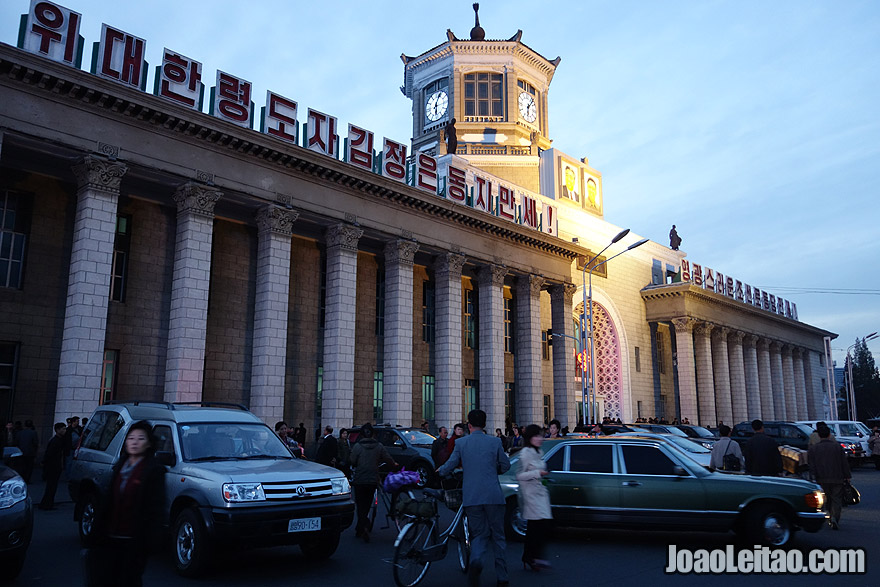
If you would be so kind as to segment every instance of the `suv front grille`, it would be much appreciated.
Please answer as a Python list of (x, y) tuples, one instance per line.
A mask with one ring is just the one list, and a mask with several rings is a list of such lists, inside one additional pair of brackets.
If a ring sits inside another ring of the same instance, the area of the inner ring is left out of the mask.
[(266, 500), (271, 502), (288, 501), (300, 501), (320, 498), (332, 496), (332, 487), (329, 479), (317, 479), (319, 480), (299, 481), (269, 482), (262, 482), (263, 489), (266, 496)]

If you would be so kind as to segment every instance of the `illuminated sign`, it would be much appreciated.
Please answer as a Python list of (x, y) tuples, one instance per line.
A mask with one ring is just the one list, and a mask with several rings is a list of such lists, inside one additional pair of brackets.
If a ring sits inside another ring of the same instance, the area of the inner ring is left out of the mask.
[(724, 275), (711, 269), (682, 259), (680, 271), (682, 280), (761, 309), (796, 320), (798, 320), (797, 308), (796, 304), (740, 281)]
[[(419, 152), (407, 157), (407, 145), (385, 137), (378, 152), (373, 148), (380, 143), (369, 130), (350, 124), (342, 152), (343, 161), (357, 167), (529, 229), (557, 237), (558, 225), (556, 205), (541, 202), (540, 197), (492, 176), (482, 175), (462, 160), (456, 165), (454, 154), (442, 162), (427, 153)], [(82, 15), (50, 1), (31, 0), (29, 12), (21, 18), (18, 46), (26, 51), (75, 67), (80, 68), (84, 40), (79, 34)], [(261, 106), (259, 132), (290, 144), (295, 144), (329, 157), (338, 158), (341, 153), (337, 118), (309, 107), (300, 133), (297, 102), (267, 90), (265, 106)], [(91, 73), (145, 91), (149, 67), (145, 60), (146, 40), (103, 23), (100, 41), (93, 46)], [(204, 98), (202, 63), (164, 47), (161, 65), (155, 68), (153, 91), (155, 95), (181, 106), (201, 112)], [(217, 69), (214, 86), (210, 90), (208, 113), (217, 118), (253, 131), (255, 109), (251, 82)], [(580, 202), (582, 189), (581, 179), (571, 165), (567, 186), (569, 198)], [(590, 198), (595, 202), (597, 185), (589, 179), (587, 186)]]

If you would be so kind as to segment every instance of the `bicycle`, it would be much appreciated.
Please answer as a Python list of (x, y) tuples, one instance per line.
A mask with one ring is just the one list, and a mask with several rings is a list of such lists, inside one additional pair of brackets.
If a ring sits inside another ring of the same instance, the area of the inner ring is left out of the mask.
[[(413, 517), (394, 510), (397, 496), (403, 489), (416, 487), (413, 485), (404, 487), (397, 491), (390, 492), (385, 490), (385, 480), (390, 472), (379, 471), (380, 481), (373, 495), (373, 502), (368, 515), (369, 527), (369, 531), (373, 530), (375, 520), (378, 514), (380, 502), (384, 507), (385, 511), (385, 525), (380, 529), (388, 529), (393, 521), (397, 533), (409, 522), (412, 521)], [(384, 463), (380, 468), (384, 468)]]
[[(441, 560), (447, 555), (448, 549), (447, 545), (450, 538), (456, 541), (459, 566), (462, 572), (467, 572), (470, 560), (470, 539), (467, 521), (464, 511), (461, 489), (439, 490), (424, 488), (423, 495), (428, 499), (412, 500), (413, 505), (399, 504), (399, 508), (408, 509), (415, 518), (402, 528), (395, 541), (392, 565), (394, 581), (398, 587), (414, 587), (423, 579), (431, 563)], [(445, 530), (439, 532), (440, 517), (436, 502), (442, 502), (451, 510), (456, 512), (453, 519)]]

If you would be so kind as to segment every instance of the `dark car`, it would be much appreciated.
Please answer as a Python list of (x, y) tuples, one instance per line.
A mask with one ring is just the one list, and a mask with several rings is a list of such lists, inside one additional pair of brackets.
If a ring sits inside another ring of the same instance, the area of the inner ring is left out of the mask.
[(674, 426), (686, 434), (690, 438), (697, 441), (705, 447), (711, 450), (718, 439), (719, 441), (719, 436), (714, 433), (710, 430), (702, 426), (687, 424), (681, 424)]
[[(420, 486), (433, 485), (437, 482), (435, 471), (436, 467), (431, 454), (431, 446), (436, 437), (418, 428), (406, 428), (377, 425), (374, 429), (374, 438), (382, 444), (394, 460), (408, 470), (418, 472), (420, 477)], [(349, 429), (350, 441), (353, 447), (360, 435), (360, 426)]]
[[(14, 470), (4, 464), (0, 464), (0, 582), (10, 581), (19, 575), (23, 567), (27, 549), (31, 540), (33, 529), (33, 513), (32, 502), (25, 482)], [(4, 448), (4, 460), (14, 458), (13, 453), (19, 449)]]
[[(674, 530), (736, 532), (753, 544), (786, 545), (799, 528), (811, 533), (820, 530), (828, 517), (822, 510), (825, 498), (820, 486), (801, 479), (776, 477), (759, 477), (709, 471), (665, 439), (615, 435), (585, 439), (545, 440), (544, 457), (549, 473), (545, 478), (555, 523), (561, 526), (628, 529), (633, 531), (656, 530), (666, 532)], [(518, 502), (517, 457), (512, 457), (511, 470), (498, 477), (507, 505), (506, 527), (510, 539), (523, 539), (528, 524), (520, 515)]]
[[(775, 440), (780, 445), (788, 445), (803, 450), (807, 450), (809, 446), (809, 438), (812, 430), (808, 425), (784, 421), (764, 421), (764, 433)], [(741, 422), (734, 427), (731, 434), (732, 439), (743, 445), (755, 434), (750, 422)]]

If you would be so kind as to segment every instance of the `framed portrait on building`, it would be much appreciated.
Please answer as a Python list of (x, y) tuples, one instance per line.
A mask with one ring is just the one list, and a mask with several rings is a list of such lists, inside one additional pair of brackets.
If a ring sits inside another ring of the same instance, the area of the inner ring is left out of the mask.
[(602, 215), (602, 196), (598, 181), (587, 172), (585, 172), (586, 179), (585, 183), (586, 189), (585, 191), (584, 206), (586, 210)]
[(580, 164), (564, 156), (559, 156), (559, 183), (557, 189), (558, 199), (566, 200), (580, 204), (583, 198), (582, 181), (582, 174)]

